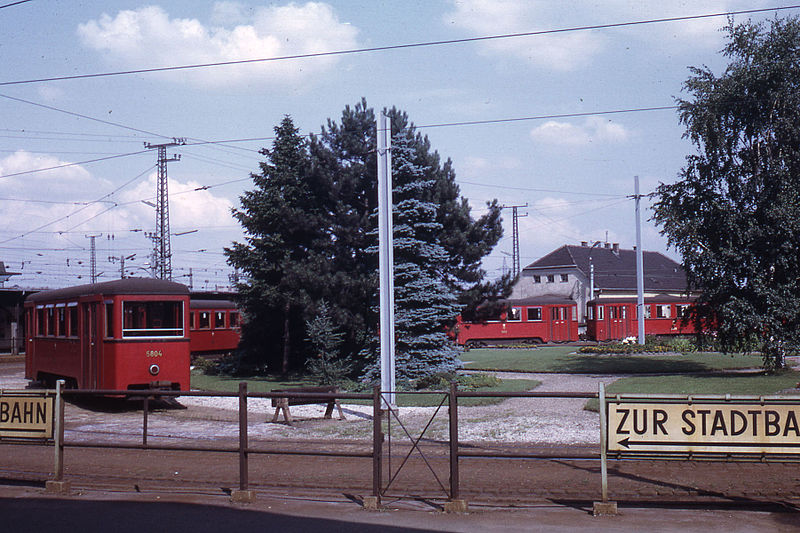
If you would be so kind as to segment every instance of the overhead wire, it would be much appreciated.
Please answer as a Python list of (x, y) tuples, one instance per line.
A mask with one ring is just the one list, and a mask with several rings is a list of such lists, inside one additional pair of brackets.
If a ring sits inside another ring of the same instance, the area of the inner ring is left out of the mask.
[(0, 82), (0, 86), (8, 86), (47, 82), (118, 76), (149, 73), (178, 71), (225, 66), (336, 56), (390, 51), (417, 48), (470, 43), (582, 31), (587, 31), (691, 20), (797, 9), (799, 5), (720, 12), (705, 14), (648, 19), (633, 21), (590, 25), (483, 36), (399, 44), (321, 52), (315, 52), (263, 58), (259, 58), (156, 67), (86, 74), (82, 74)]

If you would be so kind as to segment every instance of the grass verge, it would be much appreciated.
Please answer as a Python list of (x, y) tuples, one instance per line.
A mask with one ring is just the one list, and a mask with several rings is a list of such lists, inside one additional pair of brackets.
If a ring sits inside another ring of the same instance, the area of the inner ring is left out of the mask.
[[(608, 396), (625, 393), (638, 394), (705, 394), (762, 395), (776, 394), (792, 388), (800, 395), (800, 390), (795, 388), (800, 380), (800, 372), (788, 370), (775, 374), (766, 374), (762, 372), (742, 373), (714, 373), (686, 376), (636, 376), (619, 379), (605, 389)], [(589, 400), (584, 409), (598, 411), (599, 404), (598, 400)]]
[(575, 353), (575, 346), (546, 346), (533, 349), (474, 349), (462, 354), (466, 369), (552, 373), (613, 374), (655, 374), (708, 372), (737, 369), (760, 368), (762, 364), (761, 356), (755, 355), (708, 353), (670, 354), (629, 354), (625, 355), (589, 354)]

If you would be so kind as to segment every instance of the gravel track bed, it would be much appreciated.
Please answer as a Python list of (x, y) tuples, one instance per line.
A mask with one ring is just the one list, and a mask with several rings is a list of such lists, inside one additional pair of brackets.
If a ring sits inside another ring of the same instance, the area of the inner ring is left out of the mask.
[[(599, 421), (597, 413), (584, 411), (585, 399), (543, 398), (510, 398), (496, 405), (459, 407), (459, 439), (468, 442), (503, 442), (541, 444), (595, 444), (599, 442)], [(283, 423), (268, 423), (274, 411), (270, 399), (250, 398), (248, 402), (248, 425), (250, 439), (351, 439), (370, 438), (372, 429), (372, 406), (342, 403), (346, 420), (323, 419), (324, 405), (292, 406), (291, 411), (295, 421), (294, 427)], [(158, 409), (148, 415), (148, 438), (152, 442), (178, 442), (193, 439), (206, 440), (236, 438), (238, 434), (238, 397), (183, 397), (178, 400), (185, 409), (177, 408)], [(142, 411), (133, 407), (108, 411), (86, 408), (67, 403), (66, 437), (73, 442), (111, 438), (122, 435), (140, 439), (142, 426)], [(448, 440), (447, 410), (445, 405), (432, 420), (436, 407), (400, 407), (391, 420), (393, 434), (403, 435), (398, 419), (412, 435), (418, 435), (430, 423), (424, 437), (437, 440)], [(612, 383), (618, 376), (535, 373), (496, 373), (502, 379), (532, 379), (542, 382), (535, 390), (545, 392), (597, 392), (599, 382)], [(20, 389), (28, 385), (21, 372), (0, 374), (0, 389)]]

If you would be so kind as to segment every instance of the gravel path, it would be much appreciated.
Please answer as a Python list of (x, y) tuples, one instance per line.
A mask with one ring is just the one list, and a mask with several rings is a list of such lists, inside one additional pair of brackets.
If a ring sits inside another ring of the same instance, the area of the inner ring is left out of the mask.
[[(599, 442), (599, 421), (597, 413), (584, 410), (585, 399), (542, 398), (511, 398), (493, 406), (459, 406), (459, 436), (462, 441), (479, 442), (524, 442), (534, 444), (594, 444)], [(324, 405), (293, 406), (291, 410), (296, 422), (294, 426), (266, 423), (274, 412), (269, 399), (252, 398), (248, 400), (249, 435), (254, 439), (351, 439), (368, 438), (372, 430), (372, 405), (342, 404), (346, 420), (324, 420)], [(162, 409), (149, 414), (148, 436), (154, 439), (219, 438), (235, 438), (238, 434), (238, 398), (200, 397), (182, 397), (179, 401), (187, 409)], [(141, 435), (141, 411), (137, 409), (117, 409), (106, 412), (67, 404), (67, 435), (72, 440), (90, 440), (123, 434), (136, 438)], [(534, 390), (546, 392), (596, 392), (601, 381), (607, 384), (615, 380), (616, 376), (560, 374), (497, 373), (501, 379), (528, 379), (540, 381), (541, 385)], [(436, 411), (435, 407), (400, 407), (392, 421), (392, 431), (402, 435), (398, 420), (414, 435), (419, 435)], [(426, 438), (447, 440), (448, 430), (447, 410), (445, 405), (436, 415), (425, 434)], [(27, 385), (20, 364), (14, 372), (7, 368), (0, 375), (0, 389), (21, 389)]]

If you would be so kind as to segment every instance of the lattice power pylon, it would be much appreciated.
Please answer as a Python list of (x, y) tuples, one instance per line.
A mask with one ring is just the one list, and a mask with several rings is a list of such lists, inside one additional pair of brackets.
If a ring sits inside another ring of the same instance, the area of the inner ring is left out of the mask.
[(512, 277), (516, 278), (519, 274), (521, 270), (520, 260), (519, 239), (519, 231), (518, 218), (527, 216), (527, 213), (520, 215), (518, 212), (518, 208), (523, 208), (528, 206), (527, 202), (526, 204), (522, 205), (507, 206), (505, 205), (501, 206), (501, 209), (512, 208)]
[(154, 274), (156, 278), (172, 280), (170, 229), (169, 224), (169, 209), (167, 163), (181, 160), (179, 155), (167, 156), (167, 148), (185, 144), (185, 139), (175, 139), (169, 143), (156, 144), (144, 143), (147, 149), (158, 148), (158, 171), (156, 197), (156, 228), (153, 234), (148, 235), (154, 242)]

